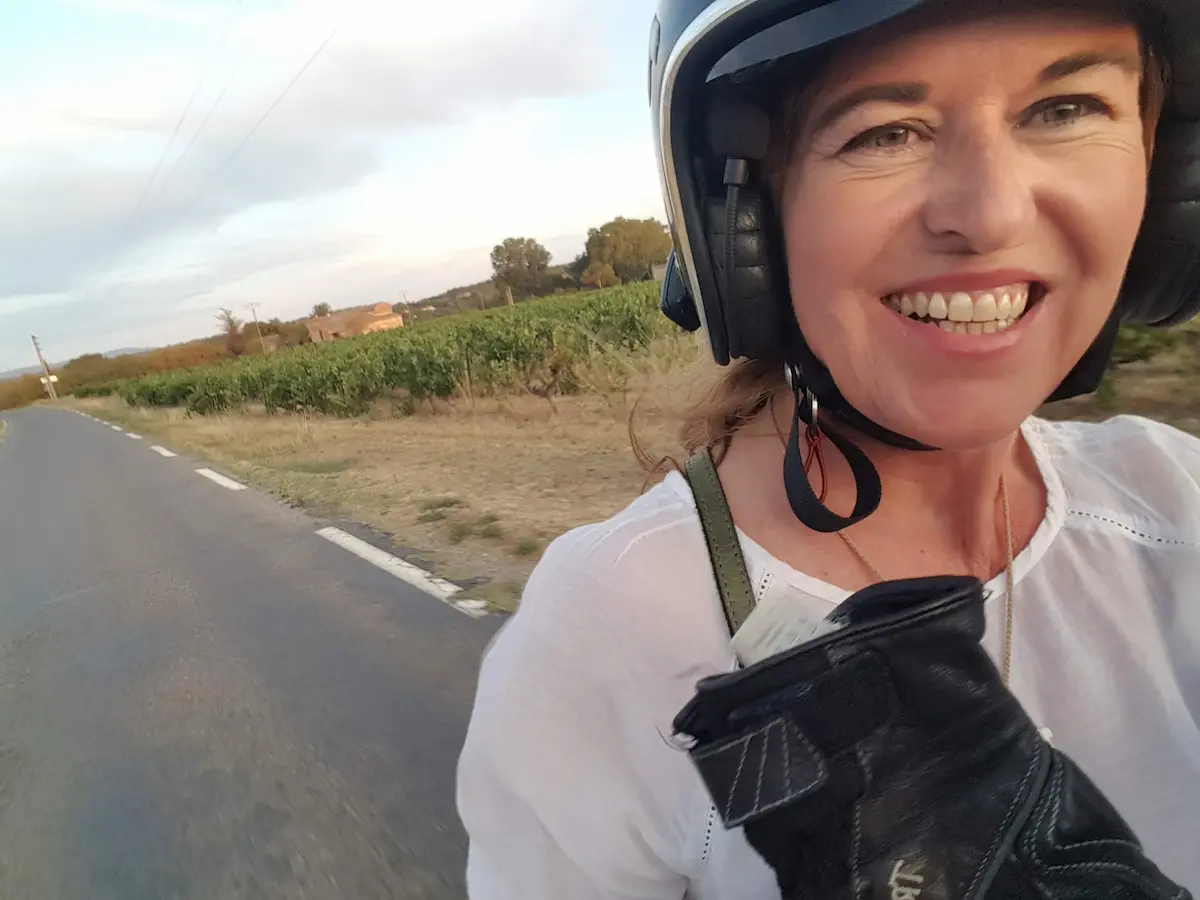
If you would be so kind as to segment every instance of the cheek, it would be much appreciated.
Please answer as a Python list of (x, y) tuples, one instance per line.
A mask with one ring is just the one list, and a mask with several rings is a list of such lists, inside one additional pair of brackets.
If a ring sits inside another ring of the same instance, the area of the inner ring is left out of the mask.
[(782, 222), (793, 310), (811, 348), (820, 356), (830, 349), (831, 341), (841, 347), (865, 342), (864, 307), (862, 301), (873, 289), (867, 276), (902, 226), (910, 205), (906, 198), (897, 195), (894, 184), (886, 186), (881, 182), (857, 182), (809, 177), (804, 184), (784, 193)]
[(1082, 159), (1077, 166), (1063, 172), (1059, 181), (1063, 229), (1080, 269), (1080, 275), (1086, 284), (1093, 284), (1112, 295), (1105, 298), (1111, 301), (1124, 274), (1145, 209), (1146, 191), (1146, 165), (1140, 155), (1133, 152), (1116, 154), (1109, 152)]

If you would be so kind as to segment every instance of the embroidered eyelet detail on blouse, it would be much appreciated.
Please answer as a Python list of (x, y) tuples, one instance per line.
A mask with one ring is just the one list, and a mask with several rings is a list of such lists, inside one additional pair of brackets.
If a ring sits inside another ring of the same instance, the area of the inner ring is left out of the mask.
[(697, 871), (699, 873), (704, 871), (711, 856), (713, 834), (718, 816), (718, 812), (715, 805), (710, 805), (707, 820), (702, 851)]
[(774, 580), (774, 575), (769, 570), (764, 572), (759, 580), (757, 588), (755, 592), (755, 601), (761, 601), (767, 592)]
[(1159, 545), (1187, 547), (1200, 550), (1200, 543), (1193, 541), (1188, 541), (1166, 538), (1145, 533), (1129, 525), (1107, 516), (1075, 509), (1068, 509), (1068, 514), (1104, 523), (1143, 540), (1149, 541)]

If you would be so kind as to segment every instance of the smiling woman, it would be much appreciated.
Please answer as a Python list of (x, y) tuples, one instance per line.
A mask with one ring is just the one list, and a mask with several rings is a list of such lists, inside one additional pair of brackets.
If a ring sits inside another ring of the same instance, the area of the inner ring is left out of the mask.
[(566, 534), (546, 551), (515, 615), (486, 656), (460, 774), (459, 805), (470, 836), (472, 897), (666, 898), (881, 897), (901, 898), (1166, 897), (1200, 885), (1194, 835), (1200, 830), (1200, 440), (1134, 416), (1093, 425), (1039, 419), (1041, 404), (1095, 390), (1121, 323), (1172, 324), (1200, 310), (1200, 186), (1191, 172), (1200, 153), (1200, 12), (1190, 0), (662, 0), (651, 43), (651, 105), (675, 252), (664, 283), (662, 307), (681, 326), (703, 329), (723, 374), (683, 423), (689, 461), (612, 519)]

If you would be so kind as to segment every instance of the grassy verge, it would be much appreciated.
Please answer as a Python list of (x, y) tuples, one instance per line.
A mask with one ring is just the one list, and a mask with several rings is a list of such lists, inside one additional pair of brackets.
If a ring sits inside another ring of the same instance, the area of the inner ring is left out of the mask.
[[(612, 515), (640, 492), (645, 480), (629, 449), (629, 417), (636, 404), (638, 436), (651, 451), (673, 452), (679, 411), (712, 371), (703, 352), (689, 339), (676, 339), (638, 357), (604, 359), (583, 373), (587, 393), (548, 400), (530, 396), (456, 402), (402, 416), (387, 403), (378, 403), (369, 415), (353, 419), (275, 415), (251, 407), (234, 414), (192, 417), (177, 409), (133, 410), (116, 398), (61, 401), (206, 459), (281, 498), (322, 515), (343, 517), (371, 525), (390, 536), (401, 552), (443, 576), (469, 584), (468, 594), (502, 609), (513, 608), (526, 578), (550, 539), (573, 527)], [(1200, 330), (1190, 329), (1175, 349), (1123, 368), (1100, 394), (1045, 408), (1048, 417), (1100, 420), (1119, 412), (1139, 413), (1200, 434), (1200, 393), (1194, 383), (1200, 367)]]
[(116, 397), (63, 400), (64, 404), (197, 456), (282, 499), (318, 514), (367, 523), (390, 537), (399, 553), (444, 577), (469, 585), (467, 595), (511, 610), (526, 579), (549, 541), (570, 528), (611, 515), (640, 493), (646, 480), (629, 447), (629, 421), (635, 407), (638, 438), (654, 450), (672, 451), (680, 406), (690, 395), (704, 361), (691, 338), (673, 340), (653, 353), (622, 360), (606, 359), (583, 371), (588, 392), (549, 400), (531, 396), (456, 401), (402, 415), (383, 401), (368, 415), (354, 419), (267, 413), (251, 406), (231, 415), (189, 416), (180, 409), (134, 409)]

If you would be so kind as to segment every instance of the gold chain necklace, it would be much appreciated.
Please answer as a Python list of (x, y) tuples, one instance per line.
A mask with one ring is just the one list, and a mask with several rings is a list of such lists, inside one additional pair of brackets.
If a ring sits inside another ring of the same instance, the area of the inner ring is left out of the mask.
[[(1009, 500), (1006, 480), (1002, 473), (1000, 481), (1006, 544), (1005, 626), (1002, 656), (1002, 676), (1004, 684), (1008, 685), (1011, 669), (1013, 627), (1014, 621), (1014, 587), (1013, 583), (1014, 547)], [(881, 582), (887, 580), (843, 529), (837, 532), (837, 534), (874, 577)]]
[[(1002, 677), (1004, 685), (1008, 685), (1011, 671), (1014, 615), (1014, 543), (1011, 522), (1009, 495), (1005, 475), (1001, 473), (1000, 484), (1006, 543), (1005, 586), (1005, 626), (1002, 653)], [(837, 534), (857, 558), (880, 583), (887, 580), (873, 563), (868, 559), (844, 530), (838, 530)], [(786, 453), (787, 444), (772, 407), (771, 414), (779, 441)], [(810, 394), (811, 419), (814, 429), (818, 419), (818, 406), (815, 396)], [(793, 385), (793, 380), (789, 375), (788, 384)], [(1043, 730), (1045, 736), (1049, 730)], [(808, 465), (804, 467), (807, 474)]]

